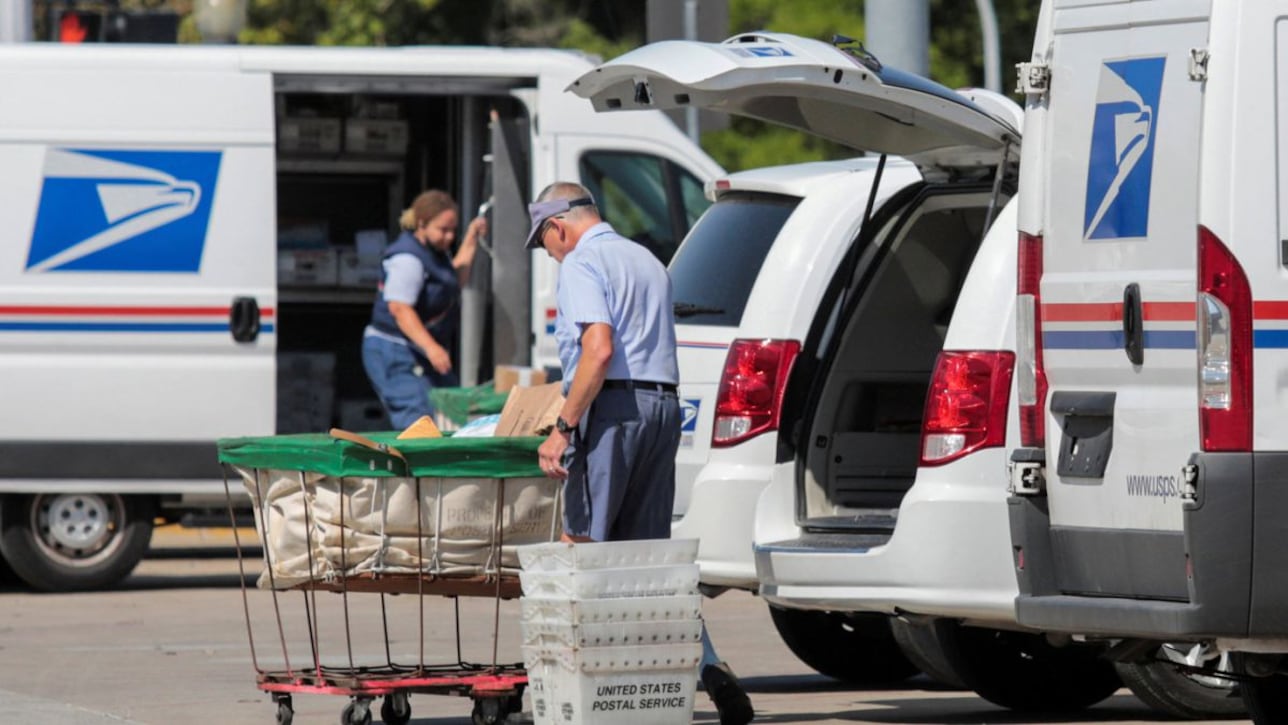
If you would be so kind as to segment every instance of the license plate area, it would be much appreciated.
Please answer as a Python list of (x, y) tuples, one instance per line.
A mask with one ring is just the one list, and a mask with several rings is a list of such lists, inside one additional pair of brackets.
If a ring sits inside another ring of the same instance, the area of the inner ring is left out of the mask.
[(1061, 478), (1102, 479), (1112, 450), (1113, 413), (1116, 394), (1111, 392), (1057, 392), (1052, 396), (1051, 412), (1060, 418), (1062, 431), (1056, 471)]

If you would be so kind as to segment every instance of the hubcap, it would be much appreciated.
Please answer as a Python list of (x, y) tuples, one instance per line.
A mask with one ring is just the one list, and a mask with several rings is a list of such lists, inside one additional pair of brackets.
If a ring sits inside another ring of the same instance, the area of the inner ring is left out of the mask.
[(32, 512), (39, 541), (48, 552), (62, 558), (82, 563), (103, 553), (112, 543), (121, 529), (123, 513), (120, 498), (114, 495), (104, 496), (93, 494), (64, 494), (37, 497)]

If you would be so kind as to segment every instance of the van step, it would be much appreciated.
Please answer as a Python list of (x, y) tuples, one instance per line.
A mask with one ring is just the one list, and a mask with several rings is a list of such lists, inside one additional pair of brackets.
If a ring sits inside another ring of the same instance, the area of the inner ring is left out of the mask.
[(825, 551), (831, 553), (862, 553), (885, 545), (891, 537), (887, 534), (863, 534), (811, 533), (795, 539), (756, 545), (756, 551), (792, 552)]

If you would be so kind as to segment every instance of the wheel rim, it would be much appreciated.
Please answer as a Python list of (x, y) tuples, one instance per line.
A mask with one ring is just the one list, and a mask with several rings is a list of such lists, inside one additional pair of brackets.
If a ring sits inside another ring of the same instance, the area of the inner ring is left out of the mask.
[[(1195, 671), (1203, 666), (1206, 649), (1203, 645), (1194, 645), (1188, 648), (1169, 643), (1161, 646), (1160, 650), (1166, 660), (1186, 667), (1181, 670), (1181, 674), (1198, 685), (1216, 690), (1232, 690), (1236, 684), (1233, 678), (1205, 674)], [(1215, 665), (1216, 672), (1233, 672), (1229, 652), (1222, 652)]]
[(37, 544), (47, 557), (65, 566), (88, 567), (110, 558), (121, 545), (125, 519), (124, 503), (119, 495), (77, 494), (38, 495), (33, 499), (31, 507), (32, 530)]

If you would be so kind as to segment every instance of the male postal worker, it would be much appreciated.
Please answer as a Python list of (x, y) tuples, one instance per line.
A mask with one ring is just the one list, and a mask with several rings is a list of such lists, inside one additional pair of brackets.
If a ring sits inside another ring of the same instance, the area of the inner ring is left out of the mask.
[[(589, 192), (577, 183), (559, 182), (547, 187), (529, 207), (532, 226), (525, 246), (530, 249), (543, 248), (559, 263), (556, 332), (566, 400), (554, 430), (538, 450), (541, 468), (551, 477), (564, 479), (564, 525), (567, 536), (579, 542), (669, 538), (675, 490), (675, 460), (680, 438), (680, 412), (677, 394), (678, 370), (671, 287), (667, 271), (646, 248), (616, 233), (601, 217)], [(743, 725), (753, 718), (752, 704), (728, 666), (718, 660), (704, 629), (703, 683), (719, 712), (722, 725)]]

